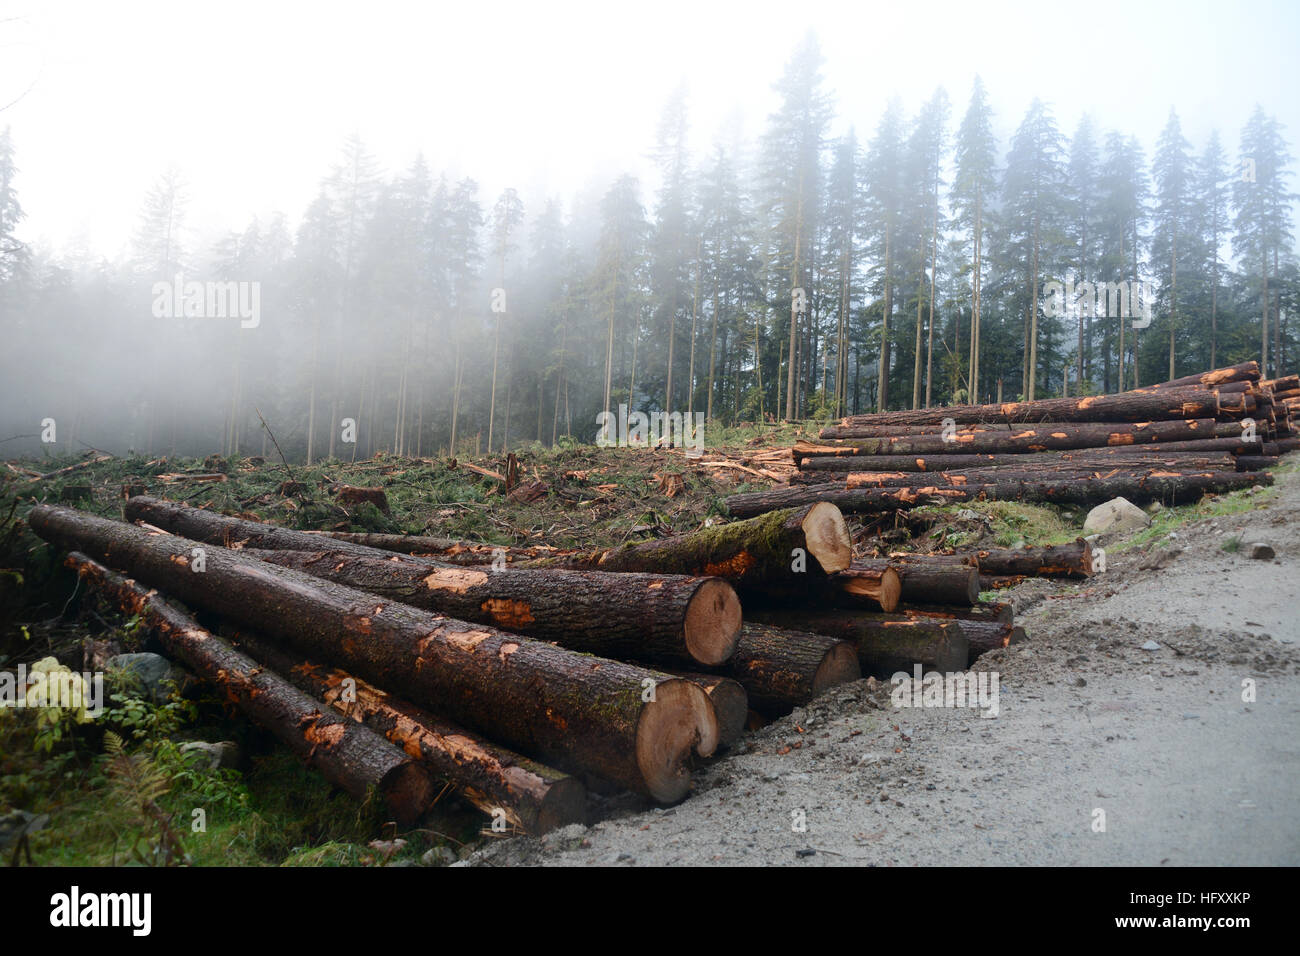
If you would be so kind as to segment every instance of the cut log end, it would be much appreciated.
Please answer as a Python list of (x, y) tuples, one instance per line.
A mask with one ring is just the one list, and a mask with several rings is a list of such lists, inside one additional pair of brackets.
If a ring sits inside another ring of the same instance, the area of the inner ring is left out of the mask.
[(548, 785), (547, 793), (538, 810), (536, 832), (545, 833), (575, 823), (586, 823), (587, 799), (587, 789), (577, 777), (566, 777), (552, 782)]
[(388, 807), (397, 823), (403, 826), (409, 826), (415, 823), (436, 800), (438, 787), (432, 776), (419, 763), (407, 762), (395, 766), (381, 781), (379, 786)]
[(816, 695), (830, 688), (861, 679), (861, 670), (857, 648), (848, 641), (840, 641), (829, 649), (824, 659), (813, 676), (813, 694)]
[(719, 742), (719, 726), (715, 710), (703, 688), (685, 679), (670, 679), (657, 684), (653, 700), (643, 708), (637, 727), (636, 744), (637, 763), (650, 796), (663, 803), (671, 803), (686, 797), (690, 786), (689, 758), (693, 750), (703, 756), (711, 756)]
[(852, 544), (847, 525), (839, 508), (828, 502), (818, 502), (809, 510), (802, 523), (809, 552), (827, 574), (849, 568), (852, 558)]
[(742, 622), (741, 603), (735, 591), (729, 583), (719, 578), (712, 578), (703, 581), (690, 599), (684, 619), (684, 640), (688, 651), (694, 659), (707, 666), (713, 666), (723, 663), (733, 655), (740, 637)]

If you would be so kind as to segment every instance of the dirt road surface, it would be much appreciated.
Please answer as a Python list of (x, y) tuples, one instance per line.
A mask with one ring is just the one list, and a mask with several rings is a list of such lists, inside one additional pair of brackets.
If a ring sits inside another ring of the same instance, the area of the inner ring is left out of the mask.
[[(1080, 585), (1035, 580), (1009, 593), (1030, 641), (983, 657), (975, 671), (997, 676), (997, 715), (989, 707), (897, 707), (893, 698), (907, 696), (890, 682), (861, 681), (832, 691), (801, 710), (746, 737), (729, 753), (697, 769), (693, 796), (673, 808), (607, 803), (591, 827), (573, 826), (540, 838), (499, 840), (460, 865), (929, 865), (944, 864), (1113, 865), (1300, 865), (1300, 474), (1281, 474), (1259, 510), (1191, 523), (1145, 551), (1108, 552), (1107, 571)], [(1275, 548), (1275, 559), (1251, 559), (1249, 545), (1259, 540)]]

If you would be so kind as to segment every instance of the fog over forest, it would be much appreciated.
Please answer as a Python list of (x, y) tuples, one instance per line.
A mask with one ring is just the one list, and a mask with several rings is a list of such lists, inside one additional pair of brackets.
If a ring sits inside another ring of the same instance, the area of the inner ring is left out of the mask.
[[(1047, 7), (1003, 36), (991, 23), (1022, 8), (992, 5), (982, 41), (947, 35), (931, 56), (919, 42), (925, 11), (848, 13), (816, 4), (777, 21), (763, 6), (717, 4), (691, 32), (688, 6), (647, 25), (612, 11), (600, 25), (573, 26), (590, 7), (560, 5), (496, 14), (507, 36), (494, 45), (489, 12), (453, 14), (479, 31), (457, 49), (413, 46), (432, 13), (384, 5), (382, 41), (366, 26), (346, 69), (309, 46), (313, 37), (348, 37), (346, 13), (330, 6), (258, 14), (237, 6), (207, 33), (196, 13), (177, 14), (181, 45), (150, 60), (162, 99), (221, 104), (222, 75), (209, 69), (241, 24), (255, 58), (232, 66), (229, 114), (185, 109), (159, 116), (136, 48), (105, 73), (106, 52), (84, 53), (107, 12), (72, 5), (58, 13), (0, 4), (0, 231), (0, 432), (6, 457), (101, 450), (146, 455), (274, 455), (263, 421), (289, 459), (462, 455), (596, 438), (598, 414), (621, 408), (695, 415), (723, 424), (1123, 390), (1254, 358), (1266, 377), (1296, 369), (1300, 267), (1296, 256), (1295, 79), (1282, 56), (1300, 34), (1286, 4), (1206, 9), (1193, 27), (1174, 4), (1153, 4), (1125, 24), (1122, 4), (1100, 5), (1089, 24)], [(1102, 70), (1068, 40), (1089, 33), (1135, 37), (1134, 55)], [(106, 50), (144, 19), (163, 32), (166, 7), (122, 12), (103, 40)], [(1036, 33), (1068, 63), (1021, 54), (1013, 41)], [(744, 58), (725, 26), (738, 19), (760, 56)], [(364, 96), (337, 98), (338, 70), (357, 77)], [(405, 63), (420, 63), (422, 85), (400, 86)], [(1268, 21), (1260, 47), (1235, 42)], [(160, 131), (160, 141), (131, 141), (141, 125)], [(908, 55), (876, 49), (899, 41), (908, 29)], [(258, 71), (264, 90), (249, 94), (247, 71)], [(896, 31), (873, 35), (873, 14)], [(663, 69), (648, 68), (661, 41)], [(265, 113), (244, 114), (261, 95)]]

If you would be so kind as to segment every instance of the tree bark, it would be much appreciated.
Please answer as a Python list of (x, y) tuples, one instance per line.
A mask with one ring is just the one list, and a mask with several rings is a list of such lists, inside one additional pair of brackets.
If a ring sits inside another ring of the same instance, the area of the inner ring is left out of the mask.
[(409, 825), (419, 818), (437, 797), (432, 779), (421, 765), (377, 734), (342, 717), (198, 625), (193, 618), (169, 605), (157, 592), (119, 574), (75, 550), (64, 562), (92, 587), (107, 597), (125, 614), (139, 618), (169, 654), (222, 692), (238, 709), (274, 735), (332, 783), (360, 800), (373, 788), (381, 795), (400, 824)]
[[(797, 591), (820, 572), (830, 573), (848, 566), (851, 559), (851, 542), (843, 515), (835, 508), (803, 506), (776, 514), (766, 514), (753, 520), (721, 524), (689, 534), (650, 541), (630, 543), (607, 551), (565, 555), (517, 563), (518, 568), (560, 568), (714, 576), (726, 579), (745, 594), (777, 587), (787, 587)], [(805, 571), (796, 570), (799, 551), (803, 551)]]
[(29, 526), (46, 540), (86, 552), (202, 608), (291, 644), (298, 650), (344, 668), (525, 754), (565, 770), (591, 773), (664, 802), (680, 799), (689, 790), (688, 760), (693, 749), (707, 756), (717, 744), (717, 722), (707, 696), (695, 685), (652, 671), (558, 648), (544, 642), (432, 614), (217, 548), (206, 549), (202, 574), (191, 568), (196, 542), (162, 535), (66, 509), (38, 505), (29, 515)]
[(765, 714), (782, 714), (807, 703), (828, 688), (860, 679), (861, 673), (853, 646), (842, 641), (801, 630), (789, 630), (746, 623), (736, 654), (718, 673), (736, 680), (746, 689), (752, 709)]
[(978, 568), (970, 565), (949, 563), (930, 560), (923, 556), (855, 560), (851, 569), (837, 576), (837, 580), (844, 581), (851, 575), (863, 570), (875, 572), (887, 568), (895, 569), (900, 576), (901, 600), (906, 603), (943, 604), (973, 606), (979, 601)]
[(299, 659), (254, 633), (239, 631), (232, 637), (240, 648), (270, 669), (284, 675), (294, 685), (382, 735), (407, 754), (414, 754), (432, 772), (447, 782), (471, 804), (489, 815), (503, 814), (509, 824), (527, 833), (541, 833), (572, 823), (586, 822), (586, 789), (578, 779), (499, 747), (444, 719), (397, 698), (347, 672)]
[(1139, 478), (1124, 476), (1026, 482), (1011, 481), (953, 487), (920, 484), (901, 488), (866, 488), (848, 489), (818, 485), (736, 495), (724, 499), (728, 512), (737, 517), (746, 518), (772, 510), (793, 507), (817, 501), (833, 502), (844, 513), (876, 513), (931, 504), (947, 504), (984, 500), (1008, 500), (1079, 505), (1100, 503), (1120, 495), (1134, 502), (1158, 500), (1179, 503), (1199, 499), (1204, 493), (1222, 493), (1249, 487), (1255, 483), (1272, 484), (1270, 473), (1236, 473), (1212, 472), (1204, 474), (1156, 475)]
[(1203, 388), (1172, 388), (1155, 392), (1131, 392), (1076, 398), (1060, 398), (986, 405), (965, 405), (854, 416), (844, 419), (844, 425), (867, 425), (942, 424), (945, 418), (951, 418), (957, 424), (998, 422), (1139, 422), (1159, 420), (1217, 417), (1219, 405), (1214, 391)]
[(896, 673), (910, 670), (918, 663), (927, 671), (952, 672), (966, 669), (969, 652), (968, 644), (956, 622), (935, 620), (885, 619), (887, 615), (864, 615), (856, 611), (834, 610), (809, 612), (802, 610), (762, 612), (757, 619), (774, 627), (798, 627), (846, 642), (857, 650), (857, 659), (863, 674), (885, 680)]
[(434, 567), (415, 559), (397, 556), (379, 559), (325, 551), (245, 550), (249, 556), (435, 613), (484, 624), (601, 656), (684, 667), (713, 666), (725, 662), (735, 650), (741, 627), (741, 604), (730, 584), (718, 578), (633, 573), (625, 574), (583, 571)]
[(857, 455), (890, 454), (918, 455), (935, 454), (1007, 454), (1193, 440), (1214, 436), (1216, 423), (1212, 418), (1131, 423), (1068, 424), (1053, 423), (970, 431), (958, 431), (948, 435), (876, 436), (872, 434), (874, 426), (839, 426), (822, 429), (821, 439), (848, 439)]

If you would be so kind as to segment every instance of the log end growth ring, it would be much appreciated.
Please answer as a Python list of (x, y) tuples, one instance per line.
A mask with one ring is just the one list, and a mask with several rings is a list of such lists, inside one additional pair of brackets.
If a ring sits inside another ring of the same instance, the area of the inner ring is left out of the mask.
[(829, 502), (817, 502), (809, 510), (802, 523), (809, 552), (827, 574), (846, 569), (850, 566), (852, 558), (852, 544), (847, 525), (839, 508)]
[(731, 585), (721, 578), (710, 578), (703, 581), (691, 597), (684, 619), (684, 640), (688, 651), (694, 659), (707, 666), (715, 666), (726, 662), (734, 653), (741, 634), (742, 612), (740, 601)]
[(704, 756), (712, 755), (719, 742), (719, 729), (715, 710), (704, 689), (685, 679), (671, 679), (656, 684), (654, 699), (642, 709), (637, 728), (636, 745), (637, 763), (650, 796), (663, 803), (672, 803), (686, 796), (690, 785), (689, 758), (693, 750)]

